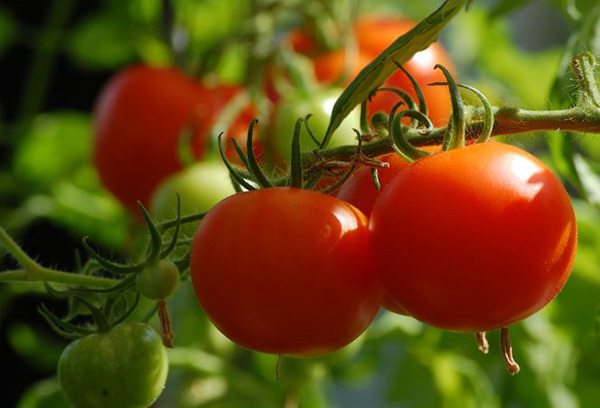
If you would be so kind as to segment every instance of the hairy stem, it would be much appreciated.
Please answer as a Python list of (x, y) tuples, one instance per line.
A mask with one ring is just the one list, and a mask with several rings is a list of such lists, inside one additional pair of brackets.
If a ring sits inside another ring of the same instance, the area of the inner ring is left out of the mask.
[[(494, 126), (492, 130), (492, 136), (523, 133), (547, 130), (560, 130), (587, 133), (600, 133), (600, 110), (589, 106), (577, 106), (571, 109), (548, 111), (536, 111), (507, 107), (493, 107), (494, 119)], [(445, 126), (428, 130), (405, 128), (405, 138), (414, 146), (442, 144), (447, 130)], [(319, 156), (311, 152), (303, 152), (303, 161), (304, 167), (310, 167), (322, 160), (349, 160), (355, 152), (356, 146), (343, 146), (319, 151)], [(485, 113), (483, 108), (471, 108), (467, 113), (467, 140), (477, 139), (483, 130), (485, 124), (483, 118)], [(362, 152), (367, 156), (371, 157), (393, 152), (393, 147), (389, 138), (385, 138), (378, 141), (362, 145)]]
[(0, 242), (6, 249), (23, 267), (23, 269), (0, 272), (0, 282), (43, 282), (79, 285), (100, 286), (105, 287), (113, 285), (115, 281), (111, 279), (86, 275), (82, 275), (46, 268), (39, 264), (20, 248), (18, 244), (7, 234), (4, 228), (0, 227)]

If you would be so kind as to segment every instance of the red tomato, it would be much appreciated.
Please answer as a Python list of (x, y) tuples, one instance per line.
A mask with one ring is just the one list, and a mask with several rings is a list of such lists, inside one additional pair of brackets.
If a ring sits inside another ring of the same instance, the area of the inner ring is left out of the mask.
[(337, 198), (352, 204), (368, 216), (370, 215), (377, 199), (380, 193), (398, 173), (408, 166), (409, 163), (398, 154), (393, 153), (381, 156), (380, 160), (389, 163), (389, 167), (378, 169), (378, 174), (381, 190), (376, 190), (372, 178), (370, 167), (362, 167), (347, 180), (342, 186), (337, 194)]
[[(396, 175), (408, 166), (409, 162), (402, 158), (399, 154), (393, 153), (388, 153), (378, 159), (389, 164), (389, 168), (378, 168), (378, 176), (380, 183), (380, 191), (375, 188), (372, 178), (370, 167), (362, 167), (351, 176), (342, 186), (337, 194), (337, 198), (347, 202), (353, 205), (363, 212), (365, 215), (370, 216), (375, 203), (381, 192), (393, 179)], [(441, 146), (424, 146), (419, 149), (432, 153), (441, 151)]]
[(94, 153), (94, 160), (102, 182), (125, 206), (137, 212), (137, 200), (147, 205), (153, 191), (159, 182), (182, 168), (178, 158), (177, 147), (181, 130), (187, 125), (193, 126), (192, 150), (198, 158), (205, 152), (207, 134), (215, 114), (233, 94), (237, 93), (237, 88), (223, 86), (213, 89), (207, 89), (172, 68), (155, 68), (139, 65), (123, 70), (110, 80), (101, 93), (97, 103), (95, 115), (96, 138)]
[(206, 313), (219, 330), (237, 344), (249, 349), (275, 354), (306, 357), (326, 354), (347, 345), (365, 330), (376, 314), (381, 302), (381, 287), (374, 269), (371, 255), (366, 217), (352, 206), (330, 196), (310, 191), (288, 188), (271, 188), (234, 195), (217, 204), (202, 221), (193, 240), (190, 271), (196, 294)]
[(540, 161), (528, 153), (513, 146), (492, 142), (473, 145), (420, 159), (408, 166), (383, 191), (371, 213), (370, 226), (375, 261), (385, 288), (392, 300), (416, 318), (433, 326), (456, 331), (480, 332), (510, 325), (533, 314), (553, 299), (569, 276), (576, 250), (576, 223), (570, 199), (557, 177)]
[[(446, 124), (451, 112), (451, 102), (447, 88), (440, 86), (426, 86), (429, 82), (446, 81), (442, 71), (433, 69), (436, 64), (441, 64), (453, 71), (451, 60), (442, 46), (438, 43), (434, 43), (427, 49), (418, 53), (408, 62), (404, 66), (416, 80), (421, 88), (428, 105), (430, 118), (435, 126)], [(358, 49), (358, 57), (351, 68), (347, 84), (369, 63), (400, 36), (408, 31), (416, 24), (412, 21), (397, 17), (364, 16), (355, 23), (355, 32)], [(316, 77), (321, 82), (333, 82), (339, 79), (345, 70), (346, 58), (344, 49), (324, 53), (319, 51), (315, 41), (305, 33), (300, 31), (292, 33), (289, 40), (296, 51), (311, 57), (314, 63)], [(373, 99), (368, 108), (370, 114), (380, 111), (389, 113), (394, 105), (399, 101), (398, 95), (388, 92), (380, 92)], [(399, 88), (406, 91), (417, 101), (416, 94), (410, 81), (403, 72), (398, 71), (389, 78), (384, 85)]]
[[(391, 153), (380, 157), (380, 160), (388, 163), (390, 167), (378, 169), (378, 175), (381, 189), (379, 191), (375, 189), (371, 174), (370, 168), (364, 167), (360, 169), (347, 181), (342, 186), (336, 197), (353, 205), (363, 212), (365, 215), (370, 216), (374, 205), (381, 192), (397, 174), (408, 166), (409, 162), (396, 153)], [(404, 315), (409, 315), (402, 307), (398, 305), (386, 294), (384, 294), (382, 305), (387, 310)], [(439, 150), (439, 146), (424, 147), (429, 151)]]

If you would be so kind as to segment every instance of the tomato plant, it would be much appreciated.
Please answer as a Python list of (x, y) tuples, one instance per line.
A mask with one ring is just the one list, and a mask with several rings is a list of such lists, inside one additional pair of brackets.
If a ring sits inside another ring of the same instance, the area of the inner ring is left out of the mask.
[[(278, 102), (273, 125), (267, 141), (273, 152), (275, 158), (289, 161), (290, 155), (290, 148), (294, 132), (296, 120), (311, 114), (308, 124), (318, 141), (325, 135), (334, 103), (343, 90), (334, 88), (314, 92), (309, 95), (296, 94), (283, 99)], [(353, 129), (360, 127), (359, 112), (355, 110), (347, 116), (338, 129), (334, 133), (330, 147), (352, 144), (356, 144), (356, 135)], [(301, 151), (308, 151), (317, 149), (318, 145), (312, 140), (304, 125), (301, 129), (300, 140)]]
[(507, 326), (530, 316), (554, 298), (569, 276), (576, 251), (576, 226), (573, 209), (568, 195), (558, 179), (542, 162), (526, 152), (505, 144), (488, 142), (433, 155), (416, 161), (403, 170), (382, 193), (373, 210), (370, 221), (374, 254), (383, 285), (394, 301), (417, 319), (437, 327), (451, 330), (479, 332)]
[[(293, 33), (290, 39), (293, 48), (298, 52), (310, 56), (314, 64), (315, 74), (318, 80), (325, 83), (335, 83), (347, 70), (348, 78), (347, 83), (357, 75), (360, 71), (398, 38), (412, 28), (416, 24), (409, 20), (397, 17), (369, 16), (362, 16), (356, 22), (354, 28), (358, 51), (358, 57), (348, 62), (345, 50), (324, 51), (320, 50), (316, 41), (306, 31), (297, 31)], [(430, 118), (435, 125), (445, 124), (451, 112), (451, 103), (446, 88), (427, 86), (431, 82), (445, 81), (444, 75), (438, 70), (433, 69), (436, 64), (441, 64), (452, 70), (452, 61), (441, 44), (435, 43), (418, 53), (404, 65), (418, 83), (428, 104)], [(369, 104), (368, 109), (371, 114), (380, 111), (389, 112), (399, 100), (397, 95), (387, 92), (378, 92)], [(407, 76), (399, 70), (385, 82), (384, 86), (400, 88), (407, 92), (417, 101), (417, 97), (413, 85)]]
[(168, 368), (167, 356), (159, 335), (149, 326), (141, 323), (121, 323), (107, 332), (93, 334), (74, 341), (62, 353), (58, 367), (58, 376), (61, 387), (71, 404), (76, 408), (102, 408), (106, 407), (145, 408), (151, 405), (161, 393), (166, 380)]
[(96, 138), (94, 152), (94, 161), (102, 182), (126, 207), (137, 212), (137, 200), (147, 205), (153, 191), (162, 180), (181, 169), (182, 165), (178, 158), (178, 144), (182, 130), (188, 125), (193, 131), (191, 148), (196, 157), (202, 157), (207, 145), (207, 134), (215, 115), (229, 98), (237, 92), (237, 88), (222, 86), (210, 89), (191, 80), (173, 68), (154, 68), (137, 64), (120, 72), (103, 88), (97, 103), (95, 117)]
[(193, 240), (190, 269), (193, 283), (199, 301), (217, 328), (237, 344), (253, 350), (282, 355), (311, 356), (326, 354), (347, 345), (366, 329), (380, 307), (381, 288), (372, 265), (366, 217), (355, 208), (333, 197), (314, 192), (288, 188), (272, 188), (233, 195), (218, 204), (206, 215)]

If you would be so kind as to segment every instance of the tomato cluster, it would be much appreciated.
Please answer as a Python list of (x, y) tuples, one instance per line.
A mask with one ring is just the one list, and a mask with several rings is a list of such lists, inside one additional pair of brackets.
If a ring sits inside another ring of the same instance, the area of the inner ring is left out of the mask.
[[(410, 163), (395, 153), (379, 158), (390, 165), (377, 171), (381, 189), (376, 189), (370, 168), (360, 169), (342, 186), (336, 197), (298, 188), (278, 187), (236, 193), (224, 167), (204, 161), (184, 169), (178, 158), (182, 129), (191, 129), (190, 147), (197, 160), (203, 157), (209, 145), (208, 131), (227, 102), (241, 91), (237, 87), (221, 86), (210, 88), (190, 80), (175, 70), (138, 66), (127, 69), (112, 80), (101, 95), (96, 112), (97, 131), (95, 159), (102, 182), (128, 207), (134, 209), (137, 201), (151, 205), (154, 216), (172, 219), (176, 213), (176, 193), (182, 196), (183, 214), (208, 211), (192, 239), (190, 273), (198, 300), (215, 326), (236, 343), (251, 350), (303, 358), (329, 353), (349, 344), (367, 328), (381, 307), (443, 329), (477, 333), (505, 327), (530, 316), (553, 299), (568, 278), (576, 249), (576, 226), (570, 199), (559, 181), (543, 163), (520, 149), (491, 141), (443, 152), (439, 146), (427, 148), (430, 155)], [(323, 85), (335, 83), (349, 68), (349, 79), (414, 24), (402, 19), (365, 17), (355, 23), (358, 58), (348, 66), (345, 50), (323, 51), (305, 30), (292, 33), (289, 40), (294, 50), (312, 58), (317, 80)], [(299, 144), (303, 152), (316, 148), (329, 123), (329, 116), (340, 89), (320, 89), (310, 94), (269, 95), (276, 104), (265, 146), (256, 146), (256, 154), (267, 152), (276, 165), (288, 161), (297, 118), (312, 114), (309, 125), (302, 127)], [(444, 87), (427, 87), (427, 83), (447, 80), (442, 71), (432, 69), (436, 63), (451, 66), (440, 44), (434, 44), (405, 64), (427, 101), (428, 115), (435, 125), (445, 124), (451, 111), (450, 97)], [(233, 122), (231, 134), (243, 148), (236, 149), (230, 142), (225, 156), (252, 173), (244, 152), (245, 129), (254, 112), (250, 106)], [(359, 114), (352, 111), (338, 129), (331, 146), (354, 143)], [(370, 100), (367, 113), (390, 112), (399, 99), (397, 93), (381, 91)], [(410, 77), (400, 70), (383, 85), (403, 89), (416, 101), (418, 93)], [(167, 292), (150, 290), (147, 276), (138, 276), (137, 289), (152, 299), (163, 299)], [(164, 278), (165, 291), (180, 279), (175, 270)], [(182, 228), (186, 236), (195, 233), (191, 226)]]
[(493, 141), (431, 155), (409, 164), (398, 156), (388, 156), (391, 166), (381, 173), (382, 193), (367, 182), (365, 171), (358, 172), (341, 190), (338, 196), (358, 206), (370, 216), (367, 229), (367, 218), (361, 211), (339, 199), (319, 193), (289, 188), (273, 188), (238, 194), (223, 201), (212, 209), (197, 230), (192, 246), (191, 275), (198, 299), (215, 325), (234, 342), (250, 349), (283, 355), (312, 356), (330, 352), (346, 345), (360, 334), (374, 317), (385, 289), (387, 309), (412, 316), (433, 326), (454, 331), (481, 332), (507, 326), (530, 316), (554, 298), (569, 276), (576, 248), (576, 225), (570, 198), (556, 176), (539, 160), (518, 148)]

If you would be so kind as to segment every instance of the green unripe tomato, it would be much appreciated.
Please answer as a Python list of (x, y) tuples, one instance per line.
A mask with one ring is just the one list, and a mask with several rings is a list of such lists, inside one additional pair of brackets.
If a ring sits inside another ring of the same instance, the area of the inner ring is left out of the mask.
[[(164, 181), (152, 195), (150, 208), (151, 214), (158, 220), (174, 219), (177, 215), (177, 203), (176, 194), (180, 194), (181, 202), (181, 216), (207, 211), (220, 201), (236, 192), (231, 182), (227, 168), (220, 162), (200, 162), (192, 165)], [(195, 232), (194, 226), (184, 225), (181, 232), (189, 236)]]
[[(285, 99), (278, 103), (273, 128), (269, 138), (269, 144), (275, 148), (276, 153), (285, 161), (289, 161), (291, 154), (291, 146), (297, 119), (312, 113), (308, 123), (311, 129), (320, 142), (323, 138), (327, 129), (333, 107), (337, 99), (342, 94), (342, 89), (335, 89), (322, 90), (312, 93), (309, 99), (297, 96)], [(357, 144), (356, 135), (353, 129), (360, 129), (360, 112), (355, 108), (343, 121), (333, 134), (328, 147)], [(317, 148), (303, 124), (300, 135), (300, 146), (302, 151), (309, 151)]]
[(93, 334), (74, 341), (65, 348), (58, 363), (58, 379), (62, 390), (74, 408), (147, 408), (158, 398), (164, 387), (168, 370), (167, 355), (159, 335), (150, 326), (140, 323), (121, 323), (105, 333)]
[(144, 296), (150, 299), (157, 300), (164, 299), (174, 293), (178, 285), (180, 278), (179, 270), (173, 262), (162, 258), (155, 263), (146, 266), (138, 274), (136, 280), (136, 286), (138, 291)]

